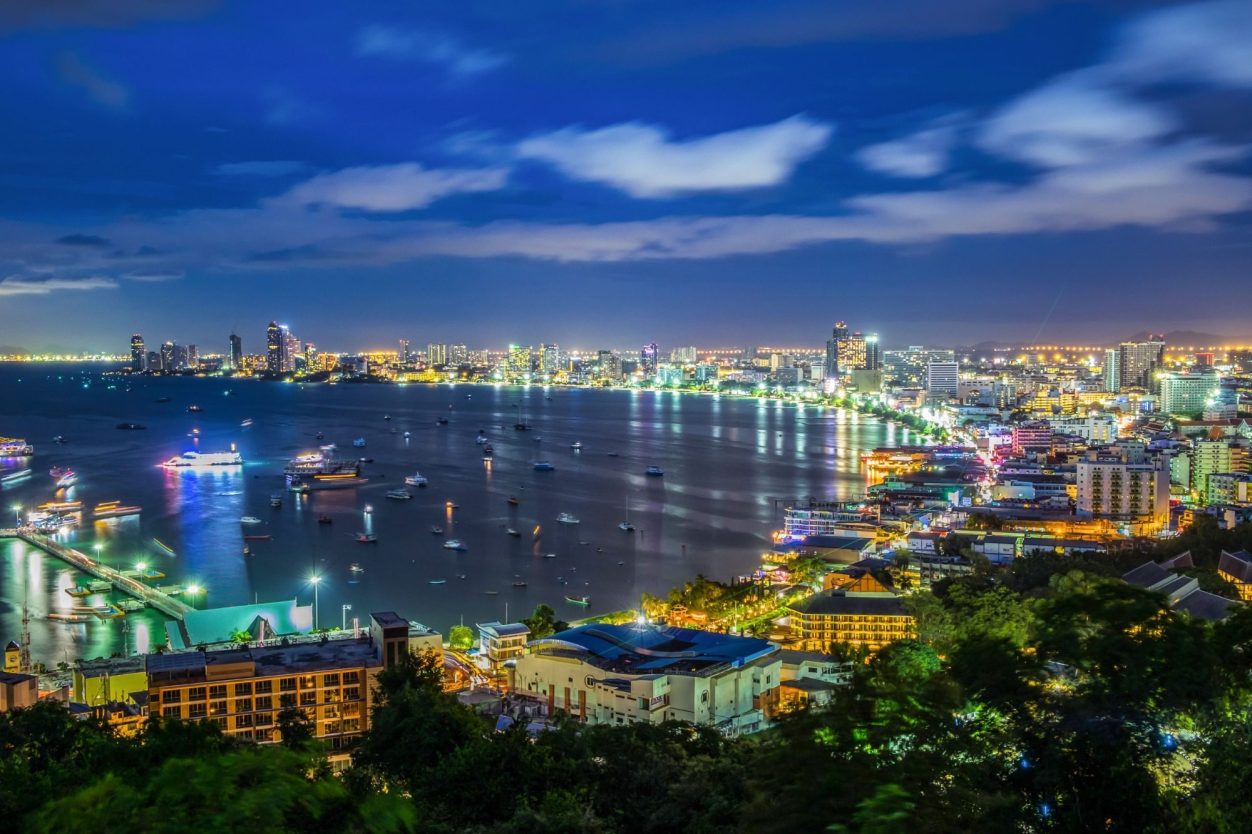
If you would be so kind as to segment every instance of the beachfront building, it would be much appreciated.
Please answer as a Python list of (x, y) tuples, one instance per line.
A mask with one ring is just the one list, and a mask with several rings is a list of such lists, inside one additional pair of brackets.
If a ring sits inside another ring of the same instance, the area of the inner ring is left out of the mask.
[(781, 666), (778, 646), (764, 640), (675, 627), (660, 629), (646, 625), (612, 625), (594, 624), (570, 629), (529, 644), (529, 652), (516, 660), (514, 694), (535, 700), (546, 706), (549, 716), (561, 711), (583, 722), (598, 724), (656, 723), (678, 720), (716, 728), (730, 736), (754, 732), (764, 727), (780, 682)]
[(844, 588), (827, 590), (799, 601), (789, 607), (792, 626), (798, 635), (801, 648), (811, 651), (829, 652), (836, 643), (875, 651), (894, 641), (914, 637), (915, 621), (898, 596), (867, 572), (851, 585)]

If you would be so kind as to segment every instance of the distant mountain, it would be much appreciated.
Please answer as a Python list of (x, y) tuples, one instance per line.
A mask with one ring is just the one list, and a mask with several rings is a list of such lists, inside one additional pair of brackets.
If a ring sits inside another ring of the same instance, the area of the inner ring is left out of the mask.
[[(1172, 346), (1218, 346), (1226, 344), (1229, 340), (1225, 336), (1197, 331), (1182, 330), (1168, 332), (1164, 334), (1166, 344)], [(1153, 334), (1146, 331), (1142, 331), (1131, 336), (1127, 341), (1141, 341), (1158, 334)]]
[(26, 349), (20, 346), (4, 345), (0, 345), (0, 355), (6, 355), (23, 354), (27, 353)]

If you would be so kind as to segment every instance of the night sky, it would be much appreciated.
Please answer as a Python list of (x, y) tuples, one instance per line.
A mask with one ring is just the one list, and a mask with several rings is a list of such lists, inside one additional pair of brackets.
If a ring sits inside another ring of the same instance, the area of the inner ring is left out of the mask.
[(1144, 330), (1187, 329), (1252, 338), (1252, 3), (1051, 3), (1044, 0), (778, 0), (640, 0), (342, 4), (192, 0), (7, 0), (0, 9), (0, 345), (124, 350), (131, 331), (220, 351), (233, 328), (255, 352), (272, 317), (325, 350), (393, 346), (396, 338), (489, 345), (559, 341), (563, 346), (820, 344), (835, 318), (881, 335), (886, 343), (969, 344), (983, 339), (1110, 342)]

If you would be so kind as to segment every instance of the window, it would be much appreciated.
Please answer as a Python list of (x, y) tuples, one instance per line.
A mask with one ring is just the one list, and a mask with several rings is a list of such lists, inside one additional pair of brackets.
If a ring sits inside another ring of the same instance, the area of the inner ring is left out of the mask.
[(255, 694), (268, 694), (273, 692), (273, 680), (263, 680), (255, 682)]
[(188, 700), (190, 701), (205, 700), (206, 696), (206, 687), (193, 687), (188, 690)]
[(300, 678), (300, 689), (310, 689), (316, 687), (316, 677), (313, 675), (305, 675)]
[(284, 708), (294, 707), (296, 703), (296, 696), (293, 694), (281, 694), (279, 704), (280, 708)]
[(307, 706), (316, 705), (317, 701), (317, 693), (314, 691), (307, 691), (305, 692), (301, 692), (299, 697), (301, 706)]
[(339, 673), (324, 674), (323, 681), (323, 685), (327, 687), (335, 687), (339, 686)]
[(240, 715), (235, 718), (235, 726), (238, 728), (251, 727), (253, 723), (253, 715)]
[(245, 683), (239, 683), (234, 685), (234, 695), (237, 697), (251, 695), (252, 693), (252, 685), (249, 681)]
[(162, 692), (162, 702), (168, 704), (174, 704), (181, 703), (182, 697), (182, 690), (166, 690)]
[(201, 702), (190, 705), (188, 715), (189, 718), (194, 720), (206, 717), (207, 713), (207, 708), (205, 703)]
[(296, 689), (296, 678), (292, 677), (293, 678), (280, 678), (279, 687), (280, 692), (294, 692)]
[(273, 730), (269, 729), (262, 730), (256, 730), (255, 739), (258, 742), (271, 742), (273, 739)]
[(256, 710), (260, 711), (265, 710), (270, 710), (273, 708), (272, 697), (268, 696), (261, 697), (257, 697), (255, 702)]
[(235, 712), (240, 713), (252, 712), (252, 699), (248, 698), (243, 698), (241, 699), (237, 699), (235, 705)]
[(354, 684), (359, 682), (359, 673), (356, 671), (348, 671), (343, 673), (342, 679), (344, 684)]
[(257, 727), (271, 726), (274, 722), (273, 714), (265, 713), (255, 715), (255, 723)]
[(219, 701), (211, 701), (209, 705), (209, 711), (211, 715), (216, 716), (226, 715), (227, 711), (227, 703), (224, 699)]
[(344, 689), (343, 694), (344, 700), (359, 700), (360, 696), (360, 692), (359, 687), (348, 687)]
[(177, 706), (171, 706), (169, 707), (164, 707), (162, 711), (162, 716), (165, 718), (179, 719), (181, 716), (181, 708)]
[(227, 697), (227, 685), (214, 685), (209, 687), (209, 692), (208, 696), (210, 700), (219, 700)]

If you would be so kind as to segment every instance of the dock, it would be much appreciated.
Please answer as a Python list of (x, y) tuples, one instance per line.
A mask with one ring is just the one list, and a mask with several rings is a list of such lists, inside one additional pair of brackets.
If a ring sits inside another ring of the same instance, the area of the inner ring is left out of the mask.
[(26, 528), (16, 529), (0, 529), (0, 538), (17, 538), (66, 562), (79, 570), (104, 582), (110, 583), (115, 590), (119, 590), (174, 619), (181, 621), (193, 608), (170, 595), (147, 585), (128, 575), (131, 571), (116, 570), (100, 563), (83, 553), (54, 541), (49, 537)]

